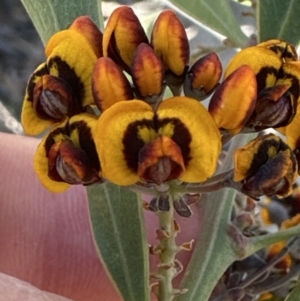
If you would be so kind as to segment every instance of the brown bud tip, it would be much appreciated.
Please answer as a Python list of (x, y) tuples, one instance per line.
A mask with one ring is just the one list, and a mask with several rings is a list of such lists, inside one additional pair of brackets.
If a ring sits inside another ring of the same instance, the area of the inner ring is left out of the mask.
[(89, 16), (85, 15), (77, 18), (75, 20), (71, 25), (69, 29), (74, 30), (82, 34), (89, 42), (93, 48), (95, 53), (97, 57), (101, 57), (103, 55), (102, 48), (102, 43), (103, 35), (96, 25)]

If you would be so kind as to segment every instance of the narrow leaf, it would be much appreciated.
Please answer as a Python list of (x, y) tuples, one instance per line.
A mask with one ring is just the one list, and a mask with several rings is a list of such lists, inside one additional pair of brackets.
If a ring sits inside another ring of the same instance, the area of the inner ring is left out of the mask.
[(123, 187), (118, 186), (110, 184), (95, 185), (87, 188), (91, 221), (94, 234), (94, 238), (102, 259), (110, 275), (125, 301), (145, 301), (149, 300), (149, 262), (146, 231), (143, 215), (142, 202), (136, 194)]
[(300, 291), (300, 283), (298, 280), (298, 284), (286, 298), (284, 301), (299, 301)]
[(248, 256), (261, 249), (269, 246), (272, 244), (282, 241), (290, 239), (294, 237), (299, 236), (300, 230), (300, 225), (299, 225), (274, 233), (272, 233), (264, 235), (252, 237), (250, 238), (251, 244), (249, 244), (249, 246), (246, 251), (246, 256)]
[(299, 33), (300, 23), (300, 8), (299, 1), (295, 0), (264, 0), (262, 1), (258, 1), (257, 8), (258, 31), (259, 35), (258, 37), (259, 41), (264, 41), (268, 39), (277, 38), (285, 40), (290, 43), (298, 46), (300, 39)]
[[(199, 232), (196, 245), (190, 262), (185, 273), (185, 275), (180, 288), (188, 288), (188, 292), (180, 297), (175, 301), (207, 301), (217, 283), (224, 273), (227, 268), (236, 260), (240, 259), (239, 248), (243, 251), (244, 246), (238, 246), (228, 234), (233, 204), (235, 196), (235, 191), (226, 189), (213, 193), (207, 194), (201, 199), (199, 203), (203, 227)], [(235, 149), (245, 144), (257, 134), (239, 135), (232, 139), (227, 158), (218, 172), (221, 173), (231, 169), (233, 164), (232, 159), (232, 155)]]
[(36, 28), (41, 38), (43, 43), (46, 44), (50, 37), (56, 32), (63, 29), (68, 28), (75, 18), (81, 15), (89, 15), (98, 26), (103, 26), (103, 19), (101, 11), (101, 1), (97, 0), (71, 0), (73, 1), (65, 0), (45, 0), (41, 1), (31, 0), (21, 0)]
[(178, 301), (207, 301), (209, 298), (213, 289), (222, 275), (231, 263), (237, 258), (231, 248), (227, 233), (228, 225), (232, 208), (233, 199), (235, 194), (233, 190), (228, 190), (209, 194), (209, 199), (203, 198), (201, 207), (203, 227), (200, 231), (192, 258), (185, 273), (181, 288), (188, 288), (188, 292), (178, 298)]
[(186, 17), (193, 18), (198, 21), (221, 34), (228, 38), (232, 42), (237, 46), (241, 47), (245, 47), (247, 43), (248, 39), (243, 33), (231, 8), (230, 4), (228, 0), (221, 0), (223, 1), (215, 0), (208, 1), (206, 0), (191, 1), (181, 0), (170, 0), (169, 2), (173, 3), (176, 6), (182, 11), (186, 13)]

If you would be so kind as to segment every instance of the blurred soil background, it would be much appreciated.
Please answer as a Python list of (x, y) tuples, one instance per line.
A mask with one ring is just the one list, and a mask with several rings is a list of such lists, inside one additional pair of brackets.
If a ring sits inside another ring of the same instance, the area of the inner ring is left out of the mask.
[(20, 0), (1, 0), (0, 7), (0, 131), (13, 132), (18, 134), (23, 132), (19, 123), (23, 99), (27, 81), (30, 75), (40, 62), (44, 61), (44, 52), (42, 43)]

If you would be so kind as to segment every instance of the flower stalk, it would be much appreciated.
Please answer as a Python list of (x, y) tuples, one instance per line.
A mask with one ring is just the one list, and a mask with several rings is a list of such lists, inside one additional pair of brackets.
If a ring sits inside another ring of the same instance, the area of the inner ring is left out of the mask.
[(160, 259), (160, 263), (159, 267), (158, 274), (161, 277), (159, 281), (159, 292), (158, 294), (159, 300), (165, 301), (169, 301), (173, 300), (174, 296), (172, 281), (176, 273), (174, 265), (175, 265), (175, 257), (179, 249), (176, 243), (175, 238), (177, 234), (175, 230), (174, 223), (174, 210), (173, 206), (170, 206), (170, 210), (165, 212), (158, 212), (159, 225), (158, 236), (160, 240), (158, 247), (161, 251), (159, 255)]
[(183, 267), (182, 267), (181, 263), (175, 258), (179, 251), (184, 250), (190, 250), (192, 242), (183, 245), (187, 245), (182, 247), (176, 244), (176, 239), (177, 234), (180, 230), (178, 223), (176, 222), (174, 214), (175, 212), (173, 204), (174, 201), (173, 196), (169, 196), (170, 207), (168, 211), (156, 211), (159, 223), (159, 227), (156, 232), (159, 242), (157, 246), (155, 246), (155, 252), (153, 253), (158, 253), (160, 261), (158, 266), (158, 270), (153, 276), (158, 282), (158, 289), (153, 291), (157, 294), (158, 300), (163, 301), (172, 301), (177, 294), (183, 294), (187, 291), (184, 289), (179, 290), (174, 288), (172, 282), (175, 277), (181, 272)]

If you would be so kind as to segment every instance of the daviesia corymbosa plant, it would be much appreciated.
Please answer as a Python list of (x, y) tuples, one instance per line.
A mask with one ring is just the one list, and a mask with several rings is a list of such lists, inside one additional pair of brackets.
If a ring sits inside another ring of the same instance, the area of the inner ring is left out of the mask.
[[(63, 192), (72, 185), (104, 185), (109, 182), (151, 197), (144, 205), (145, 210), (151, 210), (159, 216), (158, 245), (150, 247), (150, 253), (158, 255), (160, 262), (157, 271), (153, 271), (152, 290), (159, 300), (173, 300), (177, 295), (186, 293), (185, 289), (173, 288), (172, 281), (183, 269), (176, 256), (180, 250), (193, 250), (192, 242), (176, 245), (176, 236), (180, 228), (175, 220), (176, 214), (187, 218), (191, 216), (193, 204), (202, 199), (202, 195), (210, 193), (225, 188), (236, 189), (241, 199), (244, 195), (244, 205), (237, 206), (232, 214), (232, 221), (245, 237), (255, 237), (263, 234), (260, 226), (267, 224), (268, 206), (264, 205), (265, 214), (258, 218), (254, 213), (255, 201), (264, 196), (286, 198), (294, 193), (299, 172), (300, 131), (299, 123), (300, 64), (294, 46), (282, 40), (274, 39), (240, 50), (227, 65), (223, 67), (216, 53), (210, 53), (190, 64), (190, 46), (184, 26), (172, 10), (166, 10), (160, 13), (153, 26), (152, 33), (147, 36), (138, 18), (130, 7), (122, 6), (112, 12), (102, 33), (88, 16), (82, 16), (76, 19), (70, 27), (54, 34), (45, 47), (45, 62), (40, 64), (29, 79), (22, 111), (22, 123), (26, 134), (33, 135), (45, 134), (37, 149), (34, 160), (34, 168), (42, 184), (51, 192)], [(223, 274), (210, 300), (225, 300), (234, 291), (239, 293), (235, 300), (269, 300), (279, 294), (276, 290), (280, 277), (284, 277), (283, 286), (299, 272), (298, 257), (290, 250), (291, 244), (283, 243), (271, 246), (265, 253), (258, 253), (230, 266)], [(235, 150), (233, 154), (227, 152), (233, 138), (240, 134), (251, 133), (251, 141)], [(280, 227), (285, 230), (299, 223), (296, 213), (288, 214)], [(230, 160), (234, 163), (231, 169), (220, 172), (225, 160)], [(207, 107), (201, 102), (211, 96)], [(271, 279), (264, 279), (267, 271)]]

